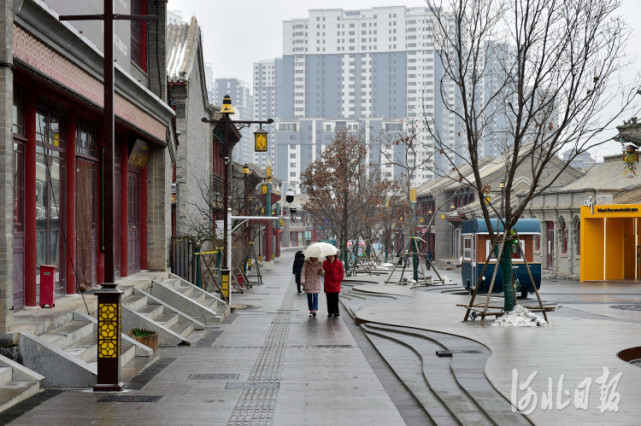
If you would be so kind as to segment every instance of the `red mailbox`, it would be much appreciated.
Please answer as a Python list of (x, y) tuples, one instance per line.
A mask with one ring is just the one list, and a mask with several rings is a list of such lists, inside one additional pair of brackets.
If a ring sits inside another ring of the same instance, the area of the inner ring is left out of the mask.
[(57, 266), (51, 265), (40, 265), (40, 305), (42, 309), (46, 304), (50, 308), (55, 307), (54, 287), (55, 273)]

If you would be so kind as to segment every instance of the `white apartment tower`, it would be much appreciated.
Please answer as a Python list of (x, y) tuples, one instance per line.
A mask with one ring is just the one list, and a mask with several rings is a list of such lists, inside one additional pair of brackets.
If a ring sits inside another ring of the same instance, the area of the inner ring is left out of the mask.
[[(270, 118), (276, 119), (276, 60), (263, 60), (253, 64), (253, 82), (254, 104), (254, 120), (264, 121)], [(267, 153), (255, 153), (253, 162), (265, 169), (268, 157), (273, 165), (275, 162), (275, 136), (273, 130), (274, 125), (263, 125), (263, 129), (268, 130), (268, 149)]]
[[(301, 172), (316, 158), (335, 130), (349, 127), (365, 129), (370, 149), (382, 149), (376, 141), (392, 132), (404, 129), (414, 121), (421, 121), (425, 115), (434, 116), (439, 103), (435, 101), (441, 78), (432, 31), (432, 18), (428, 8), (379, 7), (365, 10), (321, 9), (310, 10), (307, 18), (283, 22), (283, 58), (275, 60), (277, 104), (276, 116), (277, 158), (275, 171), (280, 178), (296, 187)], [(426, 132), (419, 136), (427, 144), (417, 154), (416, 162), (429, 157), (428, 165), (417, 170), (413, 184), (417, 185), (434, 177), (433, 143)], [(387, 163), (380, 153), (370, 152), (369, 161), (381, 161), (384, 175), (393, 179), (404, 171)], [(447, 116), (440, 124), (450, 143), (454, 143), (454, 122)], [(436, 116), (445, 114), (440, 107)], [(454, 92), (452, 88), (451, 99), (454, 103)]]

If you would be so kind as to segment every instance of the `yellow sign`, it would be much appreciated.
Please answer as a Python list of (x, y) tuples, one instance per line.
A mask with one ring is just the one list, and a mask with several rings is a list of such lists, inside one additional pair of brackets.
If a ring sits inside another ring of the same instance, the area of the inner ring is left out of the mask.
[(262, 194), (267, 194), (268, 190), (268, 185), (266, 184), (262, 184), (261, 186), (261, 190)]
[(267, 150), (267, 133), (260, 132), (256, 132), (255, 135), (255, 152), (266, 152)]
[(445, 219), (445, 215), (443, 213), (441, 216), (442, 221), (443, 220)]
[(229, 277), (230, 279), (229, 271), (225, 271), (221, 273), (221, 290), (224, 296), (229, 300)]

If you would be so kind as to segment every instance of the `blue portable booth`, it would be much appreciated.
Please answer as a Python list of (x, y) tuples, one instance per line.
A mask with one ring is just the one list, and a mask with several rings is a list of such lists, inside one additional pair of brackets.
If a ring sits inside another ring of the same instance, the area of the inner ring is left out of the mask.
[[(473, 292), (477, 281), (482, 271), (492, 245), (489, 236), (488, 228), (484, 219), (475, 219), (462, 222), (461, 244), (462, 250), (462, 261), (461, 265), (462, 281), (465, 288)], [(539, 219), (519, 219), (513, 229), (517, 231), (519, 238), (519, 247), (512, 246), (512, 264), (514, 272), (514, 277), (519, 280), (521, 297), (526, 297), (528, 293), (534, 292), (525, 264), (523, 254), (528, 264), (537, 289), (541, 286), (541, 264), (533, 262), (534, 246), (535, 237), (540, 236), (541, 230)], [(478, 293), (487, 293), (490, 285), (495, 266), (496, 259), (494, 253), (484, 273), (484, 279), (481, 283)], [(493, 292), (503, 292), (503, 281), (502, 272), (499, 267), (493, 288)], [(494, 232), (502, 235), (504, 231), (502, 223), (497, 219), (491, 219), (492, 228)]]

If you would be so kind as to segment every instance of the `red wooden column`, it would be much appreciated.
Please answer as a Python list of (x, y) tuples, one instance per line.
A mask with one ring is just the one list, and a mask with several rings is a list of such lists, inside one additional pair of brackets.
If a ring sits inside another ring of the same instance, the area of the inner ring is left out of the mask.
[(24, 101), (24, 116), (25, 134), (27, 141), (25, 148), (25, 187), (24, 191), (25, 195), (25, 269), (24, 279), (25, 283), (25, 307), (37, 307), (36, 269), (37, 263), (36, 253), (37, 249), (36, 222), (36, 94), (32, 89), (25, 92)]
[[(106, 206), (101, 205), (103, 199), (102, 192), (102, 185), (98, 185), (94, 190), (99, 201), (98, 210), (101, 213), (97, 215), (96, 228), (98, 232), (97, 242), (98, 246), (96, 262), (96, 272), (97, 284), (100, 285), (105, 282), (105, 252), (103, 248), (104, 245), (102, 229), (102, 224), (105, 219), (102, 214)], [(101, 131), (97, 133), (97, 141), (100, 151), (104, 150), (104, 136)], [(103, 161), (100, 161), (98, 173), (101, 174), (104, 166)]]
[(146, 165), (142, 171), (141, 180), (141, 220), (140, 243), (140, 270), (147, 270), (147, 224), (148, 196), (148, 190), (147, 186), (148, 176), (148, 169)]
[(65, 255), (65, 273), (66, 277), (65, 294), (71, 295), (76, 293), (76, 275), (75, 271), (76, 259), (76, 239), (77, 193), (76, 140), (76, 110), (70, 110), (65, 117), (65, 131), (66, 135), (65, 142), (66, 184), (66, 201), (65, 206), (66, 238), (67, 250), (64, 251)]
[(128, 276), (128, 205), (129, 198), (128, 187), (128, 148), (126, 139), (122, 139), (118, 141), (120, 145), (115, 149), (120, 149), (121, 162), (120, 166), (121, 176), (121, 180), (120, 184), (121, 188), (120, 213), (120, 267), (121, 277), (125, 277)]
[(282, 229), (276, 229), (275, 232), (275, 238), (276, 252), (275, 254), (276, 258), (280, 258), (281, 246), (281, 239)]

